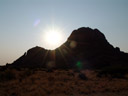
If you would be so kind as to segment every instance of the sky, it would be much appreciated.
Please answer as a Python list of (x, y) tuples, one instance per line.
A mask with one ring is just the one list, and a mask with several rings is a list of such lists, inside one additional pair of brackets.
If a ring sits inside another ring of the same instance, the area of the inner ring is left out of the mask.
[(107, 40), (115, 47), (120, 47), (121, 51), (128, 52), (128, 30), (127, 32), (128, 24), (128, 0), (0, 0), (0, 65), (4, 65), (7, 63), (11, 63), (17, 59), (22, 55), (29, 49), (36, 46), (40, 46), (47, 49), (47, 45), (44, 41), (44, 36), (45, 32), (54, 26), (54, 27), (59, 29), (63, 33), (63, 37), (62, 44), (67, 40), (71, 33), (74, 29), (78, 29), (80, 27), (89, 27), (94, 29), (96, 28), (100, 30), (105, 35)]

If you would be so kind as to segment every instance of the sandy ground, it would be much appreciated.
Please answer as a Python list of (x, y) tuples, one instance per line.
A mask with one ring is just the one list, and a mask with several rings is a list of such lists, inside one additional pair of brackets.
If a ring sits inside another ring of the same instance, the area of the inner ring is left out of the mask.
[[(52, 72), (48, 72), (44, 70), (39, 69), (37, 70), (23, 69), (21, 70), (9, 69), (5, 71), (0, 71), (0, 96), (128, 96), (128, 78), (127, 80), (128, 75), (126, 75), (126, 78), (111, 78), (110, 76), (104, 77), (97, 77), (97, 73), (93, 71), (88, 70), (79, 72), (75, 72), (72, 70), (53, 70)], [(82, 78), (81, 76), (82, 73)], [(85, 78), (84, 76), (85, 74)]]

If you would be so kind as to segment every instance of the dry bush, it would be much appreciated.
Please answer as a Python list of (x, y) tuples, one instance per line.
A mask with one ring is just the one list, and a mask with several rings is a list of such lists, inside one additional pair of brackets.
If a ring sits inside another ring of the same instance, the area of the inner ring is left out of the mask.
[[(87, 80), (82, 80), (79, 76), (80, 73), (74, 73), (73, 70), (53, 70), (53, 72), (46, 72), (48, 71), (37, 69), (39, 70), (34, 70), (34, 71), (30, 69), (14, 70), (14, 69), (12, 70), (7, 70), (8, 72), (6, 73), (6, 71), (3, 72), (4, 74), (9, 72), (15, 76), (15, 78), (6, 82), (0, 82), (0, 96), (10, 96), (14, 94), (16, 94), (16, 96), (84, 96), (88, 95), (93, 96), (98, 96), (97, 94), (101, 93), (105, 93), (105, 92), (117, 94), (117, 92), (127, 91), (128, 89), (128, 84), (127, 79), (113, 79), (112, 77), (111, 81), (108, 77), (101, 77), (101, 78), (94, 76), (94, 72), (84, 72), (81, 74), (88, 74), (84, 76), (89, 76), (89, 79)], [(20, 79), (20, 78), (22, 78), (21, 82)], [(124, 94), (126, 94), (125, 92)], [(102, 94), (101, 96), (103, 96)], [(23, 76), (24, 75), (26, 76)], [(93, 76), (90, 76), (91, 75)]]
[(0, 82), (5, 82), (11, 80), (16, 79), (16, 75), (15, 71), (8, 69), (2, 72), (0, 72)]

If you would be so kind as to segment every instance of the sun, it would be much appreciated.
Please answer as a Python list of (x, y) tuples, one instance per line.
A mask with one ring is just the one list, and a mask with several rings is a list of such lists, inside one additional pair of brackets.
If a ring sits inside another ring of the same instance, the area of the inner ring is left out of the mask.
[(46, 30), (45, 31), (43, 35), (43, 38), (45, 45), (44, 47), (48, 49), (54, 49), (60, 46), (61, 45), (63, 40), (63, 36), (62, 31), (56, 28), (51, 28), (50, 30), (50, 28)]
[(62, 38), (60, 33), (54, 30), (50, 30), (52, 31), (47, 32), (45, 36), (45, 40), (48, 44), (52, 45), (56, 45), (61, 41), (61, 37)]

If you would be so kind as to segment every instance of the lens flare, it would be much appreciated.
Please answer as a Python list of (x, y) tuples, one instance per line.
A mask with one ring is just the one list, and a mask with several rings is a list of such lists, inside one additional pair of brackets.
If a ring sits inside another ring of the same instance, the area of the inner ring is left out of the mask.
[(82, 69), (82, 62), (78, 61), (76, 64), (76, 66), (80, 69)]
[(35, 27), (38, 26), (39, 22), (40, 24), (40, 19), (36, 19), (38, 20), (35, 20), (34, 25)]

